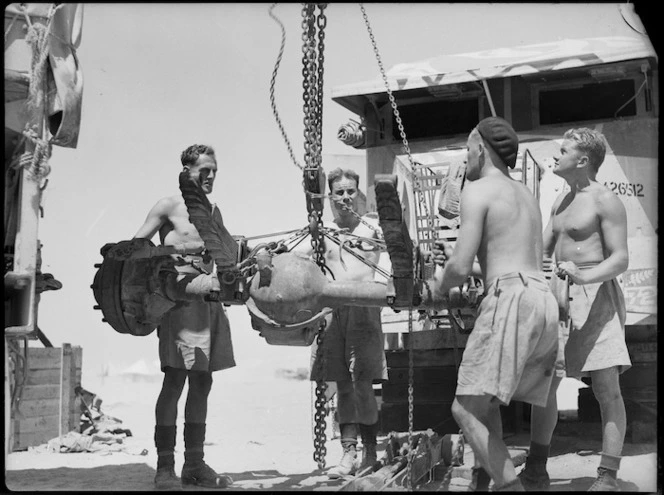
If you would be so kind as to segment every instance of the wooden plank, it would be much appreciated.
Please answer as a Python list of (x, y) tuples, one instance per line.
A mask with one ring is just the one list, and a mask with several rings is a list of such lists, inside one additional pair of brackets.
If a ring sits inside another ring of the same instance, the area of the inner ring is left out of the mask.
[(31, 385), (25, 387), (22, 393), (21, 400), (38, 399), (44, 399), (59, 398), (60, 391), (60, 387), (58, 383), (58, 385)]
[(75, 388), (81, 385), (82, 367), (82, 348), (79, 346), (72, 346), (72, 369), (71, 371), (72, 385), (69, 390), (68, 399), (68, 431), (74, 430), (78, 431), (80, 425), (81, 409), (81, 399), (75, 392)]
[(17, 451), (26, 450), (28, 447), (41, 445), (56, 437), (52, 432), (45, 430), (32, 432), (17, 432), (14, 437), (13, 451)]
[(657, 361), (657, 352), (658, 344), (655, 342), (641, 342), (637, 343), (628, 343), (627, 346), (632, 363), (649, 363)]
[(59, 414), (46, 416), (44, 415), (38, 417), (19, 419), (21, 420), (15, 420), (15, 432), (29, 432), (47, 431), (51, 433), (51, 438), (58, 436), (58, 430)]
[[(413, 350), (413, 366), (418, 367), (447, 366), (453, 366), (460, 364), (462, 356), (460, 352), (455, 353), (455, 349), (435, 349), (431, 350)], [(409, 365), (409, 351), (405, 350), (401, 351), (385, 351), (388, 368), (407, 368)]]
[(26, 379), (26, 385), (59, 385), (60, 381), (60, 369), (33, 369), (28, 372)]
[(30, 370), (45, 369), (60, 369), (61, 355), (61, 348), (36, 348), (30, 347), (28, 350), (28, 366)]
[(442, 329), (423, 330), (409, 334), (407, 333), (403, 334), (403, 339), (404, 349), (409, 349), (412, 341), (413, 349), (417, 350), (438, 349), (452, 349), (457, 348), (462, 351), (465, 347), (469, 335), (463, 335), (454, 330), (450, 327)]
[(621, 389), (652, 387), (657, 387), (657, 362), (653, 363), (633, 363), (632, 367), (621, 374), (619, 378)]
[(67, 343), (63, 343), (62, 352), (62, 360), (61, 375), (62, 385), (60, 391), (60, 414), (59, 435), (65, 434), (69, 431), (68, 427), (69, 423), (69, 412), (68, 408), (69, 402), (69, 388), (73, 389), (74, 385), (71, 378), (72, 362), (71, 349), (71, 345)]
[(21, 400), (19, 404), (18, 416), (22, 418), (27, 418), (41, 416), (58, 415), (60, 405), (57, 398), (53, 398), (51, 399), (43, 399)]

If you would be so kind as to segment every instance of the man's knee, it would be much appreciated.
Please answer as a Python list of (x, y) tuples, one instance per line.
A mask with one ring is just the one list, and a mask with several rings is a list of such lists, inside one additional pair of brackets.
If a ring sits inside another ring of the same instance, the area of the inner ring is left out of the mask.
[(194, 371), (189, 371), (188, 375), (189, 377), (189, 387), (190, 393), (192, 392), (200, 395), (201, 394), (206, 395), (210, 392), (213, 380), (212, 379), (212, 374), (208, 372)]
[(600, 404), (608, 404), (615, 401), (622, 400), (622, 397), (618, 378), (619, 374), (616, 368), (612, 368), (610, 369), (597, 371), (591, 373), (592, 387), (593, 393)]
[(180, 393), (184, 386), (187, 376), (187, 371), (183, 369), (179, 369), (170, 367), (166, 367), (164, 370), (164, 378), (163, 383), (162, 390), (165, 390), (176, 393)]

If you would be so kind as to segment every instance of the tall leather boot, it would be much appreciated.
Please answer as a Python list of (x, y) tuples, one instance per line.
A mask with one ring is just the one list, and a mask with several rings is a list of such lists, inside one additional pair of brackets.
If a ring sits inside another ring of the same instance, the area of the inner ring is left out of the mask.
[(176, 425), (170, 425), (166, 426), (160, 425), (155, 425), (154, 439), (158, 457), (157, 464), (157, 470), (154, 481), (156, 489), (169, 491), (176, 490), (182, 490), (181, 481), (176, 475), (174, 469), (174, 449), (176, 442)]
[(204, 446), (206, 423), (184, 423), (185, 460), (181, 476), (183, 485), (195, 485), (210, 488), (225, 488), (232, 484), (232, 479), (228, 476), (217, 473), (204, 462)]

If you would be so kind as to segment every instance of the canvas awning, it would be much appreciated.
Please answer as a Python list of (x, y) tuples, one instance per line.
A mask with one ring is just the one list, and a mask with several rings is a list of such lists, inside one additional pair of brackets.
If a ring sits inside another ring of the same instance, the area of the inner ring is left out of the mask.
[[(553, 72), (566, 69), (600, 65), (619, 61), (649, 58), (656, 60), (656, 53), (631, 5), (625, 5), (616, 10), (616, 14), (622, 16), (624, 20), (616, 23), (619, 28), (610, 36), (588, 38), (573, 36), (560, 40), (513, 47), (494, 48), (476, 52), (444, 55), (410, 63), (397, 64), (387, 71), (388, 84), (392, 91), (404, 91), (478, 81), (485, 79), (502, 78)], [(365, 101), (364, 95), (386, 93), (385, 84), (380, 76), (373, 80), (340, 86), (332, 89), (332, 100), (360, 115)]]

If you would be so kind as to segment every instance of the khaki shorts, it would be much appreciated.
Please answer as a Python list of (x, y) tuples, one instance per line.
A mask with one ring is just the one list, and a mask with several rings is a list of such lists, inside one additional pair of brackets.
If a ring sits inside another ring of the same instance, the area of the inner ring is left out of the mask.
[(540, 406), (545, 406), (554, 372), (558, 346), (558, 305), (542, 272), (517, 272), (501, 276), (487, 288), (479, 310), (479, 316), (467, 342), (458, 374), (456, 395), (492, 395), (505, 406), (513, 399)]
[[(556, 376), (581, 377), (590, 376), (590, 371), (605, 369), (617, 366), (621, 374), (632, 366), (625, 340), (624, 326), (626, 315), (624, 296), (616, 278), (608, 281), (581, 285), (571, 284), (569, 288), (569, 308), (570, 322), (560, 322), (559, 331), (560, 349), (556, 364)], [(551, 285), (555, 290), (555, 284), (568, 283), (554, 275), (551, 280)]]
[[(222, 304), (218, 302), (194, 301), (180, 302), (164, 316), (157, 330), (159, 338), (159, 355), (162, 370), (167, 367), (197, 371), (212, 372), (236, 366), (235, 365), (229, 322)], [(194, 274), (199, 273), (192, 266), (175, 266), (180, 274)], [(199, 259), (193, 256), (186, 259)]]
[(323, 339), (323, 359), (322, 364), (323, 370), (319, 369), (319, 362), (317, 358), (317, 343), (312, 344), (311, 367), (311, 380), (340, 381), (366, 381), (387, 380), (387, 368), (384, 349), (384, 341), (381, 323), (381, 308), (369, 307), (348, 307), (337, 308), (326, 318), (327, 323)]

